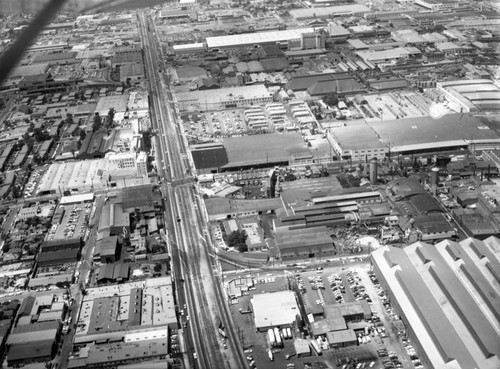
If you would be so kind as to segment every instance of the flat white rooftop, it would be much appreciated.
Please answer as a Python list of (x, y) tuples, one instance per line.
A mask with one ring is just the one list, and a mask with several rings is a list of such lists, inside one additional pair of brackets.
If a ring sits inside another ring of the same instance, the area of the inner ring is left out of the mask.
[(287, 30), (253, 33), (234, 35), (211, 37), (207, 37), (206, 41), (208, 49), (215, 48), (249, 45), (285, 41), (299, 39), (303, 33), (309, 33), (315, 30), (312, 28), (298, 28), (296, 29), (291, 29)]
[(255, 324), (257, 329), (261, 328), (283, 326), (291, 325), (295, 320), (297, 315), (300, 313), (297, 304), (294, 292), (288, 291), (279, 291), (281, 292), (267, 293), (254, 295), (252, 301), (255, 320)]

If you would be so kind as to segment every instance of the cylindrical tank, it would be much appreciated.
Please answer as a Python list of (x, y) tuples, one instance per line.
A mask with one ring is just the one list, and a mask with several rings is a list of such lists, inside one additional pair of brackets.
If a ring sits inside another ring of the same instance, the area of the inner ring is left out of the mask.
[(376, 158), (372, 158), (370, 161), (370, 182), (371, 184), (375, 184), (377, 183), (378, 171), (378, 162)]
[(433, 186), (437, 186), (439, 181), (439, 169), (438, 167), (434, 167), (431, 169), (430, 180), (430, 185)]

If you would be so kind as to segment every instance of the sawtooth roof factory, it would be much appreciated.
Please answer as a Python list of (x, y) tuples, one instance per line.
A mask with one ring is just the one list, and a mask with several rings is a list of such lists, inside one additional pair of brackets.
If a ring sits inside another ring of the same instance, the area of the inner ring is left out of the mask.
[(442, 241), (435, 245), (418, 242), (402, 249), (388, 246), (378, 249), (372, 253), (374, 270), (383, 288), (388, 290), (392, 306), (400, 316), (412, 341), (418, 350), (422, 362), (426, 368), (488, 368), (492, 369), (500, 367), (500, 298), (497, 284), (500, 268), (499, 259), (500, 241), (493, 236), (483, 241), (469, 238), (458, 243), (447, 240)]

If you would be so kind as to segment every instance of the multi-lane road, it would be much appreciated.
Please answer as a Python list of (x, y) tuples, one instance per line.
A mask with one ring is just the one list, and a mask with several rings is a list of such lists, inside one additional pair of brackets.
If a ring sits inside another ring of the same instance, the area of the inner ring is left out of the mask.
[[(142, 11), (138, 14), (140, 34), (144, 55), (150, 100), (150, 108), (152, 125), (155, 132), (155, 150), (156, 162), (165, 204), (166, 233), (169, 240), (172, 257), (172, 266), (178, 306), (182, 310), (181, 323), (184, 328), (184, 339), (183, 346), (186, 365), (195, 368), (246, 368), (247, 363), (236, 333), (223, 291), (219, 275), (213, 272), (218, 270), (211, 241), (206, 228), (207, 223), (206, 212), (203, 202), (198, 194), (187, 144), (176, 111), (174, 99), (171, 93), (159, 42), (157, 38), (154, 23), (147, 12)], [(222, 344), (222, 337), (217, 331), (222, 324), (228, 339), (226, 350)]]

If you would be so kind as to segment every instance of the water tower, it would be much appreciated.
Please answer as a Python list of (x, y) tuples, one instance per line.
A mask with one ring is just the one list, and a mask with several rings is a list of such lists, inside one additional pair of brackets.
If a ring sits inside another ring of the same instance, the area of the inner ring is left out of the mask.
[(439, 169), (438, 167), (434, 167), (431, 169), (430, 180), (430, 185), (433, 186), (437, 186), (439, 182)]

